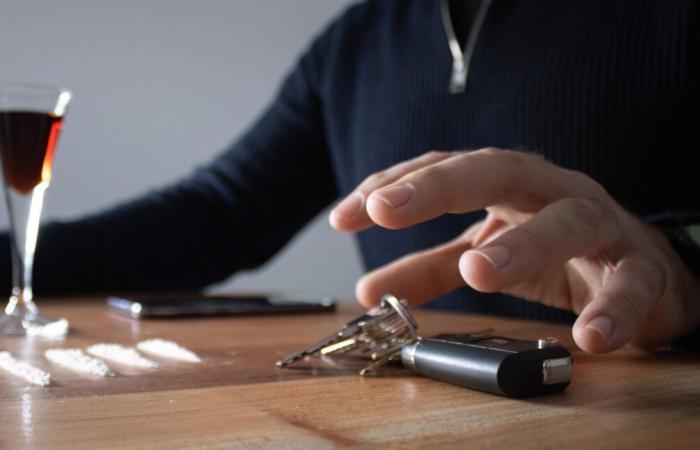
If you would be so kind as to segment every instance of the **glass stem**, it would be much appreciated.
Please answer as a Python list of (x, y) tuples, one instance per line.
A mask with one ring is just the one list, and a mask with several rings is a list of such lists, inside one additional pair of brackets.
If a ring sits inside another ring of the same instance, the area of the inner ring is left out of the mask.
[[(44, 196), (49, 183), (41, 182), (28, 194), (20, 194), (16, 192), (7, 192), (7, 199), (9, 206), (12, 238), (11, 242), (13, 282), (12, 296), (5, 310), (5, 314), (22, 313), (32, 316), (38, 314), (38, 310), (33, 301), (32, 279), (34, 260)], [(16, 311), (19, 307), (22, 311)]]

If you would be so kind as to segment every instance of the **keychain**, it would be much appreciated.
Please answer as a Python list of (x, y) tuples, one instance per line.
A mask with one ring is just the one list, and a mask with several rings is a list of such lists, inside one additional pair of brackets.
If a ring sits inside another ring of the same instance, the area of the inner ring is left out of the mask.
[(444, 334), (425, 339), (420, 338), (416, 333), (417, 324), (406, 308), (406, 302), (390, 294), (383, 297), (380, 305), (345, 325), (337, 332), (304, 350), (277, 362), (277, 367), (287, 367), (305, 358), (313, 356), (331, 357), (350, 354), (357, 355), (369, 361), (368, 365), (360, 370), (360, 375), (368, 375), (389, 362), (400, 361), (404, 366), (429, 377), (470, 388), (510, 397), (528, 397), (561, 392), (570, 384), (572, 377), (572, 356), (555, 338), (543, 338), (536, 341), (523, 340), (477, 333), (465, 334)]

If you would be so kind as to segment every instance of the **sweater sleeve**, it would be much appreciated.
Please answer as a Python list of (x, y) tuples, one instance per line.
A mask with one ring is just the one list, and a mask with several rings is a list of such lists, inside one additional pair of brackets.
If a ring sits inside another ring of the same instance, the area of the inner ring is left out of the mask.
[[(318, 88), (327, 31), (318, 38), (285, 80), (275, 100), (245, 134), (212, 162), (176, 184), (78, 220), (46, 224), (41, 230), (36, 254), (34, 288), (39, 293), (63, 293), (195, 289), (226, 278), (238, 270), (256, 267), (270, 258), (304, 225), (338, 196), (325, 136)], [(0, 272), (9, 293), (10, 275), (9, 239), (6, 232), (0, 235)]]

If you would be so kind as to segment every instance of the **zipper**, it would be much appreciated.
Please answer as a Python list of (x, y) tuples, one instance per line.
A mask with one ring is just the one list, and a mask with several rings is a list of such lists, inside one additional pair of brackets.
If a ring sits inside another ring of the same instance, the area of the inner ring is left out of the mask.
[(468, 34), (464, 52), (455, 34), (449, 9), (449, 0), (442, 0), (441, 9), (442, 21), (453, 62), (449, 90), (450, 94), (459, 94), (464, 92), (467, 86), (469, 69), (471, 59), (479, 33), (485, 19), (492, 0), (482, 0), (480, 4)]

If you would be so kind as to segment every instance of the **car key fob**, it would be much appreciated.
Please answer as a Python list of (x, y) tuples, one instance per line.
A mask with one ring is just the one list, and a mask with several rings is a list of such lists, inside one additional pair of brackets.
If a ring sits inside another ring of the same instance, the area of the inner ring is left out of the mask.
[(521, 340), (481, 334), (442, 334), (404, 346), (401, 351), (402, 364), (425, 376), (470, 388), (510, 397), (522, 398), (562, 392), (570, 384), (572, 377), (572, 358), (570, 353), (553, 338), (546, 338), (535, 341)]

